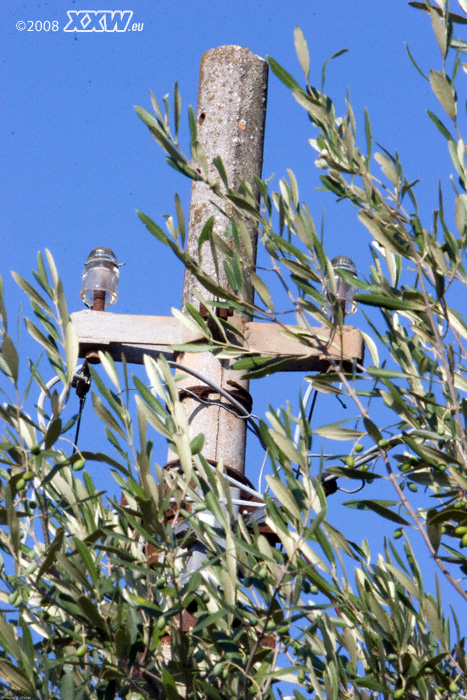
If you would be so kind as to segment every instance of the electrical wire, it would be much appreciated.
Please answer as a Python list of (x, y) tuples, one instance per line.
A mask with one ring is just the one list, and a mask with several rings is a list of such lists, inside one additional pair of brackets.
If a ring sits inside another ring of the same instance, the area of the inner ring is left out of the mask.
[[(235, 486), (257, 498), (263, 499), (263, 497), (261, 493), (249, 487), (245, 484), (239, 481), (230, 475), (224, 474), (224, 478), (228, 481)], [(251, 504), (251, 502), (248, 503)]]
[(173, 361), (167, 361), (168, 365), (170, 366), (188, 373), (197, 378), (229, 401), (232, 405), (236, 407), (241, 414), (246, 418), (251, 418), (253, 414), (247, 411), (243, 405), (239, 402), (228, 392), (214, 382), (195, 370), (192, 369), (180, 363)]
[[(251, 507), (255, 507), (260, 508), (266, 505), (264, 501), (258, 502), (254, 502), (249, 500), (245, 500), (241, 499), (231, 498), (232, 505)], [(195, 499), (188, 497), (184, 499), (187, 503), (196, 503)], [(178, 499), (172, 498), (168, 500), (171, 503), (178, 503)], [(224, 499), (220, 499), (220, 503), (223, 505), (228, 502)], [(208, 510), (208, 506), (206, 504), (206, 510)]]
[(361, 486), (356, 489), (351, 490), (345, 489), (341, 487), (337, 487), (337, 490), (341, 491), (348, 494), (353, 494), (357, 493), (362, 490), (365, 486), (365, 482), (362, 478), (361, 485)]
[[(306, 388), (305, 394), (301, 403), (304, 411), (306, 410), (311, 394), (313, 390), (313, 385), (311, 381)], [(297, 424), (294, 435), (293, 443), (295, 447), (298, 447), (301, 432), (300, 425), (301, 424)]]
[[(43, 432), (47, 432), (48, 425), (44, 418), (44, 405), (46, 397), (48, 396), (51, 388), (61, 381), (57, 375), (46, 383), (45, 388), (41, 392), (36, 406), (38, 417), (38, 422), (39, 426)], [(63, 406), (69, 390), (65, 387), (62, 391), (59, 397), (59, 408), (61, 409)], [(80, 365), (77, 369), (81, 369), (82, 365)]]
[[(314, 383), (310, 382), (305, 393), (302, 403), (303, 411), (305, 411), (308, 405), (311, 395), (313, 391), (313, 384)], [(307, 419), (308, 423), (311, 423), (311, 421), (316, 403), (318, 394), (318, 392), (315, 388), (313, 397)], [(301, 432), (300, 424), (297, 424), (295, 431), (294, 438), (294, 445), (297, 449), (299, 445), (300, 436)], [(294, 475), (297, 479), (300, 469), (298, 465)]]
[(76, 393), (79, 398), (79, 406), (78, 417), (75, 435), (73, 454), (76, 454), (82, 415), (87, 394), (90, 388), (91, 382), (91, 377), (87, 361), (85, 361), (75, 374), (73, 379), (72, 386), (76, 389)]
[[(190, 374), (208, 386), (225, 398), (234, 406), (241, 415), (242, 418), (246, 419), (258, 438), (263, 448), (266, 449), (259, 428), (254, 419), (258, 419), (259, 418), (247, 410), (234, 396), (211, 380), (200, 373), (180, 363), (173, 361), (167, 361), (169, 366), (187, 373)], [(223, 404), (220, 404), (221, 407), (226, 408)], [(199, 401), (199, 396), (195, 398)]]
[(77, 450), (77, 447), (80, 429), (81, 423), (82, 414), (84, 406), (85, 400), (80, 398), (78, 416), (75, 434), (73, 454), (75, 454)]
[(318, 395), (318, 391), (316, 390), (315, 390), (310, 409), (308, 417), (308, 423), (310, 423), (312, 418)]
[(262, 486), (262, 480), (268, 456), (268, 449), (266, 449), (259, 475), (258, 482), (258, 492), (262, 493), (261, 492)]
[[(90, 388), (91, 378), (87, 362), (85, 361), (82, 365), (78, 365), (75, 371), (71, 386), (76, 389), (76, 393), (80, 401), (77, 425), (75, 437), (73, 455), (76, 452), (83, 410), (86, 396)], [(61, 381), (60, 377), (57, 375), (46, 383), (45, 388), (41, 391), (36, 407), (38, 418), (38, 423), (41, 430), (46, 433), (50, 424), (45, 422), (44, 415), (45, 413), (44, 408), (45, 400), (53, 386)], [(59, 410), (62, 410), (66, 402), (70, 388), (65, 386), (59, 397)]]
[(199, 403), (205, 406), (216, 406), (222, 408), (228, 412), (234, 415), (239, 419), (247, 421), (247, 429), (254, 433), (258, 437), (259, 437), (258, 433), (254, 429), (251, 424), (252, 414), (246, 415), (239, 415), (237, 410), (219, 401), (214, 400), (204, 399), (199, 396), (188, 388), (184, 387), (183, 392), (187, 394)]

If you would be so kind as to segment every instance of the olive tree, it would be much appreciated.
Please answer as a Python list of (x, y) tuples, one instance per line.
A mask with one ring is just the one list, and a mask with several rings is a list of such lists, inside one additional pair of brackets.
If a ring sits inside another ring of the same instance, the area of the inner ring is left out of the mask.
[[(302, 346), (301, 358), (319, 343), (324, 356), (329, 350), (316, 335), (316, 325), (336, 331), (346, 322), (335, 288), (340, 277), (357, 288), (356, 299), (366, 318), (366, 360), (349, 366), (329, 357), (330, 371), (307, 378), (316, 392), (337, 397), (353, 407), (352, 424), (310, 422), (306, 398), (298, 397), (299, 408), (272, 406), (263, 418), (247, 417), (268, 462), (268, 488), (248, 517), (235, 511), (224, 464), (211, 465), (203, 456), (203, 439), (191, 433), (172, 368), (166, 360), (146, 357), (144, 380), (123, 359), (119, 369), (109, 355), (99, 353), (100, 365), (77, 369), (78, 342), (51, 253), (39, 254), (33, 282), (14, 276), (31, 303), (33, 318), (25, 320), (27, 331), (42, 347), (43, 357), (26, 365), (13, 342), (3, 300), (0, 366), (3, 376), (0, 507), (1, 531), (0, 686), (6, 697), (70, 698), (208, 698), (214, 700), (282, 697), (339, 699), (402, 698), (467, 698), (465, 639), (455, 609), (445, 610), (439, 590), (452, 589), (452, 600), (465, 604), (467, 525), (466, 351), (467, 323), (455, 301), (466, 294), (467, 276), (463, 261), (467, 240), (466, 153), (458, 109), (467, 43), (455, 38), (457, 25), (467, 23), (467, 4), (459, 0), (461, 15), (450, 12), (447, 2), (409, 3), (429, 16), (441, 54), (440, 66), (429, 71), (417, 65), (439, 100), (439, 114), (428, 113), (449, 151), (454, 169), (450, 185), (441, 187), (434, 213), (419, 210), (415, 177), (406, 174), (398, 155), (383, 149), (375, 153), (369, 113), (359, 122), (348, 99), (346, 113), (339, 116), (331, 98), (312, 84), (306, 40), (297, 27), (294, 41), (304, 77), (301, 83), (271, 57), (269, 66), (307, 113), (323, 189), (340, 200), (348, 199), (372, 244), (373, 264), (357, 278), (346, 271), (335, 272), (308, 207), (300, 200), (297, 180), (290, 170), (275, 192), (271, 181), (229, 182), (221, 161), (216, 158), (214, 177), (198, 140), (194, 115), (190, 112), (190, 152), (185, 156), (179, 143), (180, 97), (175, 88), (172, 121), (168, 102), (137, 111), (175, 169), (193, 180), (204, 180), (226, 223), (223, 236), (207, 220), (197, 256), (186, 253), (184, 216), (178, 196), (166, 232), (145, 214), (139, 216), (160, 245), (168, 246), (209, 293), (203, 317), (192, 304), (177, 315), (205, 341), (177, 347), (183, 352), (209, 351), (255, 379), (280, 371), (284, 361), (273, 353), (259, 355), (220, 309), (225, 308), (276, 323)], [(327, 502), (341, 481), (379, 485), (385, 499), (355, 498), (347, 503), (355, 520), (366, 509), (387, 524), (387, 537), (375, 553), (366, 540), (355, 542), (335, 524)], [(92, 405), (103, 426), (109, 449), (97, 452), (73, 436), (79, 414), (64, 424), (63, 397), (76, 388), (82, 399), (92, 379)], [(202, 272), (203, 245), (222, 261), (228, 282), (222, 286)], [(110, 495), (97, 490), (91, 473), (98, 464), (114, 482)], [(162, 436), (177, 456), (177, 469), (165, 470), (157, 436)], [(255, 228), (264, 265), (254, 267), (245, 232)], [(65, 389), (61, 396), (42, 378), (51, 367)], [(309, 458), (315, 440), (325, 446), (318, 470)], [(290, 314), (286, 323), (275, 298), (285, 293)], [(202, 550), (202, 566), (193, 566), (193, 547)], [(51, 401), (34, 406), (32, 389)], [(426, 592), (437, 579), (436, 595)], [(421, 537), (424, 549), (412, 544)]]

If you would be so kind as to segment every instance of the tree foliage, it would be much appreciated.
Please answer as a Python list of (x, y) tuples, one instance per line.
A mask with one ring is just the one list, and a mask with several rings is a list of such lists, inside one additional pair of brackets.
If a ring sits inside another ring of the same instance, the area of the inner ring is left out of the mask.
[[(465, 638), (455, 611), (443, 608), (439, 583), (433, 596), (412, 542), (421, 535), (426, 557), (462, 605), (465, 601), (467, 526), (467, 321), (456, 307), (466, 293), (467, 275), (463, 262), (467, 241), (467, 167), (460, 104), (467, 43), (455, 38), (458, 23), (465, 23), (466, 3), (460, 1), (462, 16), (450, 12), (445, 2), (409, 3), (429, 14), (441, 55), (440, 66), (429, 71), (417, 66), (439, 101), (439, 114), (427, 113), (446, 144), (454, 167), (450, 184), (440, 187), (435, 213), (419, 211), (416, 180), (405, 173), (398, 155), (375, 146), (368, 112), (359, 128), (349, 100), (342, 117), (324, 90), (325, 67), (319, 89), (310, 83), (309, 53), (304, 36), (297, 27), (294, 41), (304, 77), (303, 85), (272, 58), (270, 67), (307, 113), (323, 190), (353, 205), (372, 242), (372, 266), (358, 278), (338, 273), (358, 288), (356, 299), (367, 318), (367, 361), (350, 367), (331, 360), (331, 371), (308, 378), (316, 392), (336, 394), (354, 406), (355, 428), (342, 423), (310, 425), (304, 399), (295, 415), (289, 404), (252, 423), (270, 462), (267, 491), (254, 518), (237, 514), (223, 464), (213, 467), (202, 455), (202, 438), (192, 435), (168, 361), (145, 358), (145, 382), (123, 362), (121, 372), (109, 355), (100, 354), (101, 368), (92, 370), (94, 410), (104, 426), (109, 445), (105, 453), (76, 447), (71, 433), (79, 416), (63, 424), (63, 399), (43, 377), (51, 368), (68, 393), (83, 377), (76, 373), (78, 343), (51, 254), (39, 255), (33, 283), (14, 277), (31, 302), (33, 320), (26, 319), (26, 328), (45, 356), (24, 368), (1, 301), (2, 338), (0, 364), (3, 375), (0, 506), (1, 532), (0, 686), (3, 691), (41, 699), (128, 698), (246, 699), (279, 697), (284, 693), (330, 700), (385, 698), (434, 699), (467, 697)], [(162, 110), (153, 98), (154, 113), (137, 108), (172, 167), (192, 179), (205, 181), (225, 218), (225, 236), (219, 236), (207, 221), (197, 258), (186, 253), (184, 214), (178, 196), (166, 232), (144, 214), (140, 218), (160, 243), (169, 247), (206, 288), (207, 320), (191, 305), (176, 315), (205, 339), (202, 346), (255, 379), (282, 369), (274, 350), (261, 356), (216, 309), (225, 307), (280, 324), (285, 334), (301, 343), (305, 357), (316, 344), (316, 325), (332, 328), (345, 322), (335, 291), (336, 278), (322, 240), (290, 170), (274, 192), (270, 181), (229, 182), (220, 158), (208, 165), (190, 112), (190, 155), (183, 154), (178, 139), (182, 101), (175, 87), (172, 126), (167, 99)], [(386, 499), (356, 498), (346, 504), (354, 510), (369, 510), (399, 528), (375, 556), (366, 542), (354, 542), (330, 523), (327, 510), (330, 479), (385, 483)], [(202, 245), (208, 245), (225, 270), (228, 284), (222, 286), (202, 272)], [(97, 491), (91, 474), (96, 465), (109, 470), (122, 499)], [(309, 457), (315, 440), (323, 438), (331, 461), (322, 463), (328, 480), (319, 479)], [(162, 435), (178, 456), (178, 469), (163, 470), (164, 459), (154, 451), (155, 435)], [(254, 269), (246, 231), (254, 225), (269, 268)], [(277, 310), (277, 280), (286, 294), (291, 324)], [(39, 390), (50, 403), (50, 412), (30, 397)], [(202, 567), (192, 570), (196, 546), (203, 552)], [(194, 353), (201, 348), (188, 344), (177, 349)]]

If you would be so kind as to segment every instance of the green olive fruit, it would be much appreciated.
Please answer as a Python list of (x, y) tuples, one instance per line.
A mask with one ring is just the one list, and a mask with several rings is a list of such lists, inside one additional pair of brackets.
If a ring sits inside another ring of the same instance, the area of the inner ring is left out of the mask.
[(19, 607), (23, 601), (23, 599), (20, 591), (18, 589), (8, 596), (8, 602), (12, 605), (16, 607)]
[(417, 492), (418, 490), (418, 486), (414, 483), (410, 482), (408, 485), (409, 490), (411, 490), (413, 492)]
[(467, 534), (464, 534), (461, 541), (461, 546), (463, 547), (467, 547)]
[(85, 465), (85, 460), (83, 459), (78, 459), (77, 461), (73, 463), (73, 470), (75, 471), (79, 471), (83, 469)]
[(380, 441), (379, 439), (378, 445), (380, 448), (384, 448), (388, 446), (389, 445), (389, 441), (386, 439), (381, 439)]
[(31, 454), (35, 455), (39, 455), (41, 451), (41, 449), (39, 445), (36, 444), (32, 446), (30, 450)]
[(395, 539), (399, 539), (403, 536), (403, 532), (402, 529), (397, 529), (393, 534), (393, 538)]
[(8, 603), (11, 605), (15, 605), (17, 600), (19, 596), (19, 591), (17, 590), (15, 591), (13, 591), (8, 597)]
[(456, 535), (463, 535), (467, 533), (467, 527), (463, 526), (457, 526), (454, 531)]
[(27, 566), (26, 570), (28, 574), (33, 574), (36, 570), (38, 567), (37, 563), (36, 562), (32, 562)]
[(364, 448), (362, 444), (359, 443), (354, 446), (354, 450), (357, 454), (358, 453), (362, 452)]
[(355, 463), (355, 461), (353, 457), (351, 456), (349, 456), (344, 459), (344, 463), (350, 468), (353, 468)]
[(26, 482), (31, 480), (34, 476), (33, 472), (27, 471), (23, 473), (23, 478)]
[(76, 655), (77, 657), (81, 657), (85, 655), (88, 649), (87, 645), (85, 644), (81, 644), (76, 651)]
[(24, 479), (25, 478), (20, 478), (16, 483), (16, 487), (18, 491), (23, 489), (25, 487), (26, 483)]

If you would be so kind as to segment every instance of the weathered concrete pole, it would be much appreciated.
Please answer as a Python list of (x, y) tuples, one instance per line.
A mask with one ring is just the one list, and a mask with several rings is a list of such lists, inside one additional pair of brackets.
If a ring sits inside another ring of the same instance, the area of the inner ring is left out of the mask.
[[(198, 139), (203, 146), (209, 163), (217, 156), (221, 156), (231, 187), (235, 188), (238, 178), (252, 182), (255, 175), (261, 176), (262, 165), (267, 94), (268, 65), (265, 60), (255, 55), (248, 49), (237, 46), (224, 46), (208, 51), (202, 56), (197, 111)], [(218, 406), (205, 407), (189, 397), (184, 403), (190, 418), (193, 437), (202, 432), (205, 436), (204, 457), (216, 462), (221, 458), (226, 465), (244, 473), (246, 422)], [(197, 258), (199, 237), (205, 223), (213, 214), (216, 218), (214, 231), (222, 236), (227, 223), (212, 203), (215, 197), (210, 189), (202, 183), (193, 182), (189, 220), (188, 252)], [(205, 376), (227, 391), (233, 391), (232, 380), (248, 391), (248, 381), (240, 379), (241, 373), (230, 370), (228, 361), (219, 361), (210, 353), (184, 354), (179, 361)], [(208, 243), (203, 246), (203, 270), (221, 286), (228, 286), (221, 259), (217, 274)], [(183, 303), (189, 302), (199, 307), (195, 292), (199, 293), (206, 299), (212, 298), (189, 272), (185, 272)], [(200, 381), (189, 378), (182, 383), (185, 387), (204, 386)], [(256, 256), (257, 235), (252, 226), (251, 235), (252, 246)], [(237, 326), (246, 320), (237, 315), (229, 319)], [(210, 175), (217, 176), (214, 166), (210, 165)], [(209, 399), (216, 399), (216, 395), (210, 395)]]

